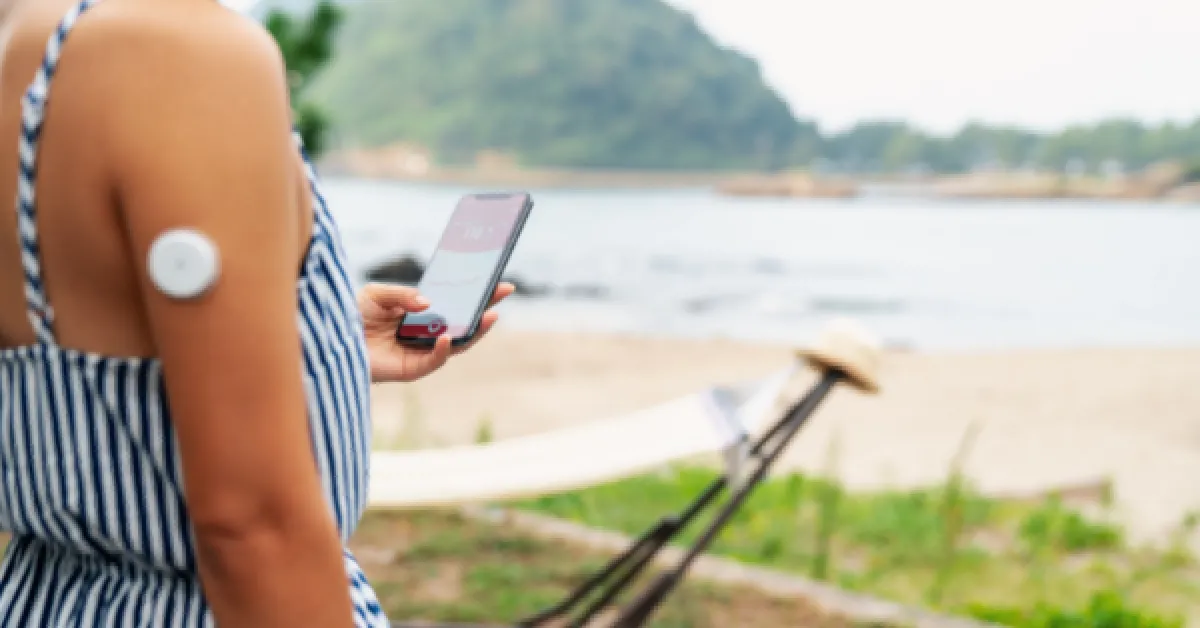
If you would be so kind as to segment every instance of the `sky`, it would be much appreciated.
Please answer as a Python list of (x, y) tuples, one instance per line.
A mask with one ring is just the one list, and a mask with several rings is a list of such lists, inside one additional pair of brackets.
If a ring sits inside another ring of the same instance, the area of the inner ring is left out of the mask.
[[(1014, 125), (1043, 131), (1114, 116), (1128, 116), (1151, 122), (1200, 119), (1200, 0), (667, 0), (693, 14), (718, 42), (758, 58), (767, 81), (785, 97), (799, 116), (815, 120), (826, 131), (838, 131), (867, 118), (901, 118), (934, 132), (950, 132), (971, 121)], [(224, 0), (232, 6), (245, 9), (255, 0)]]

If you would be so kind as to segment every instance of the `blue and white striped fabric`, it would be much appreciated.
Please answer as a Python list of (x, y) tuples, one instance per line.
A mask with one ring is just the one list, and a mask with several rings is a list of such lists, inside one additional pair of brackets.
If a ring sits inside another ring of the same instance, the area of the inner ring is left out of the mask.
[[(180, 462), (159, 360), (94, 355), (57, 345), (52, 310), (46, 298), (39, 254), (36, 191), (38, 150), (46, 104), (62, 47), (75, 22), (98, 0), (85, 0), (67, 15), (49, 43), (44, 62), (24, 99), (17, 207), (29, 317), (38, 338), (35, 345), (0, 350), (0, 528), (14, 534), (0, 570), (0, 628), (197, 627), (214, 625), (197, 574), (193, 539), (182, 488)], [(297, 284), (298, 314), (311, 433), (325, 492), (345, 544), (365, 509), (370, 455), (369, 376), (361, 320), (354, 291), (344, 267), (338, 234), (310, 167), (308, 171), (316, 208), (313, 235)], [(384, 628), (388, 622), (355, 559), (346, 551), (344, 561), (359, 628)]]

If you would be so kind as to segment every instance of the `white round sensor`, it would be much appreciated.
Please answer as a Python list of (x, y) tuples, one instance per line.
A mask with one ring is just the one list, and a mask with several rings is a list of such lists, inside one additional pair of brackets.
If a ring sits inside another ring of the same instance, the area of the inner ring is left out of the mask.
[(215, 282), (219, 275), (219, 255), (216, 247), (211, 240), (199, 232), (188, 229), (177, 229), (166, 232), (154, 241), (148, 255), (149, 276), (157, 288), (167, 296), (177, 299), (192, 299), (202, 296)]

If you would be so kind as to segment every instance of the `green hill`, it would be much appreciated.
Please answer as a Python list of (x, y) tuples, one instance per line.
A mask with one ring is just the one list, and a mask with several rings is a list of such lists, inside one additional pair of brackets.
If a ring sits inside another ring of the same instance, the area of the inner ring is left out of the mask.
[[(402, 141), (425, 145), (444, 163), (466, 163), (480, 150), (491, 149), (513, 154), (523, 165), (586, 168), (705, 169), (781, 167), (803, 161), (817, 152), (820, 141), (813, 126), (798, 121), (785, 102), (765, 84), (755, 61), (719, 46), (690, 17), (659, 0), (390, 0), (386, 2), (345, 2), (346, 14), (333, 62), (314, 82), (306, 97), (326, 108), (333, 121), (335, 141), (346, 146), (377, 146)], [(289, 9), (302, 8), (303, 0), (286, 0)]]

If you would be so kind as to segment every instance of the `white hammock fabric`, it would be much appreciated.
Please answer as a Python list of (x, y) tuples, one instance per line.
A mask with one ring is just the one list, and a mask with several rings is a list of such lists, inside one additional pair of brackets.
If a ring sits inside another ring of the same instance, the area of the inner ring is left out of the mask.
[(739, 389), (712, 387), (647, 409), (568, 428), (485, 444), (403, 452), (374, 452), (368, 505), (374, 509), (414, 509), (526, 498), (584, 488), (637, 475), (675, 461), (705, 454), (723, 453), (735, 477), (749, 437), (762, 433), (772, 421), (778, 400), (797, 368), (793, 366)]

